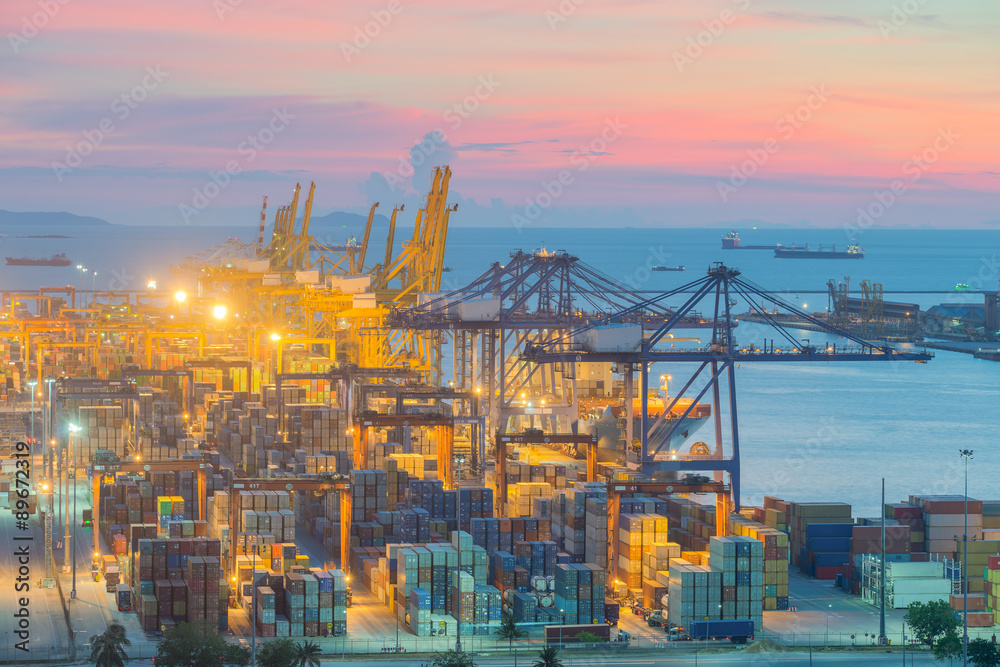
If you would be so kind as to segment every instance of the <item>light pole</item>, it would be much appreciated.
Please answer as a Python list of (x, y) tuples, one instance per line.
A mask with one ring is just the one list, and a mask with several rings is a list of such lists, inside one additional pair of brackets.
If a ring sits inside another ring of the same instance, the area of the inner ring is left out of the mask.
[(827, 648), (829, 648), (829, 626), (830, 616), (832, 608), (832, 603), (828, 607), (826, 622), (826, 636), (825, 643)]
[[(69, 425), (70, 435), (69, 440), (71, 444), (70, 449), (70, 457), (68, 469), (74, 472), (72, 485), (67, 486), (73, 496), (73, 510), (72, 514), (73, 528), (73, 533), (75, 536), (76, 528), (77, 502), (75, 466), (75, 444), (74, 440), (77, 436), (80, 430), (79, 425)], [(67, 551), (72, 564), (72, 582), (71, 599), (76, 599), (76, 562), (77, 560), (73, 551), (69, 533), (67, 530)], [(97, 530), (96, 526), (93, 530)]]
[(256, 557), (258, 550), (258, 544), (253, 544), (253, 562), (251, 574), (252, 580), (252, 633), (251, 656), (250, 667), (256, 667), (256, 580)]
[(35, 421), (34, 408), (35, 388), (38, 384), (36, 380), (30, 380), (25, 383), (30, 388), (31, 398), (31, 406), (30, 429), (30, 435), (33, 446), (35, 443), (35, 435), (34, 431)]
[[(458, 557), (458, 567), (460, 573), (461, 571), (461, 544), (462, 540), (461, 529), (461, 508), (460, 504), (461, 486), (461, 470), (466, 458), (460, 453), (454, 456), (454, 461), (456, 465), (457, 480), (456, 491), (456, 517), (459, 536), (457, 545)], [(462, 652), (461, 637), (461, 591), (459, 589), (457, 609), (456, 640), (456, 652)], [(459, 574), (459, 583), (461, 582), (461, 578)], [(504, 483), (502, 479), (500, 483)]]
[(253, 545), (253, 566), (250, 571), (250, 580), (252, 583), (250, 597), (253, 610), (252, 614), (253, 620), (250, 622), (253, 627), (253, 635), (250, 641), (250, 667), (257, 667), (257, 544)]
[(968, 602), (968, 576), (967, 572), (968, 562), (968, 461), (973, 458), (973, 450), (960, 449), (960, 456), (964, 459), (965, 475), (964, 504), (963, 561), (962, 573), (963, 593), (963, 667), (967, 665), (968, 657), (968, 626), (967, 622)]

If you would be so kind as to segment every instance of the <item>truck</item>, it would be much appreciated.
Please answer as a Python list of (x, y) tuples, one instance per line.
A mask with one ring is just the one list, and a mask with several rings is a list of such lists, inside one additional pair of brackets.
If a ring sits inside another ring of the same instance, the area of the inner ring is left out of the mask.
[(700, 640), (715, 639), (727, 639), (734, 644), (744, 644), (753, 639), (754, 631), (754, 624), (752, 620), (743, 619), (735, 620), (714, 620), (692, 621), (688, 629), (688, 633), (691, 638)]
[(119, 611), (130, 611), (132, 607), (131, 600), (131, 591), (128, 584), (118, 584), (116, 590), (116, 595), (115, 597), (117, 605)]
[(649, 627), (655, 627), (665, 629), (669, 627), (667, 619), (664, 615), (662, 610), (651, 610), (646, 613), (645, 619)]
[(606, 623), (610, 626), (615, 626), (618, 624), (620, 616), (620, 608), (619, 603), (611, 600), (605, 599), (605, 617)]
[(605, 624), (598, 625), (588, 624), (580, 625), (555, 625), (545, 626), (545, 638), (547, 644), (564, 644), (579, 643), (578, 635), (582, 633), (589, 633), (597, 636), (600, 642), (609, 642), (611, 635), (611, 629), (609, 625)]

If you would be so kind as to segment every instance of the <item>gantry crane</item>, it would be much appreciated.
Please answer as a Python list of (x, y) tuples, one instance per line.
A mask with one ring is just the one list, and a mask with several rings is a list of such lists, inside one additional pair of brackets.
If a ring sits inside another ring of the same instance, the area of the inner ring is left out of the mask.
[(427, 427), (435, 429), (438, 467), (438, 474), (446, 490), (453, 488), (453, 445), (455, 420), (449, 416), (426, 414), (396, 414), (388, 415), (378, 414), (371, 411), (365, 411), (356, 417), (353, 429), (354, 441), (354, 466), (358, 469), (366, 469), (368, 464), (368, 453), (369, 447), (368, 436), (370, 429), (379, 428)]
[(495, 437), (497, 459), (498, 499), (501, 507), (507, 503), (506, 463), (507, 457), (507, 445), (512, 444), (530, 444), (541, 445), (564, 444), (581, 444), (586, 446), (586, 477), (588, 482), (597, 481), (596, 467), (598, 454), (597, 447), (597, 437), (593, 435), (569, 434), (548, 434), (540, 432), (528, 432), (520, 434), (502, 434), (498, 431)]
[(297, 477), (259, 478), (243, 478), (233, 480), (230, 486), (229, 498), (230, 508), (230, 548), (229, 552), (234, 568), (236, 561), (236, 540), (239, 526), (238, 513), (240, 508), (239, 493), (250, 491), (274, 491), (285, 490), (291, 493), (295, 491), (310, 492), (319, 495), (330, 492), (338, 493), (340, 506), (340, 530), (341, 542), (340, 565), (344, 573), (349, 573), (349, 562), (352, 504), (350, 481), (338, 475), (328, 475), (306, 478)]
[(159, 472), (192, 471), (197, 473), (198, 521), (204, 521), (207, 501), (207, 495), (206, 472), (209, 465), (203, 461), (179, 459), (170, 460), (100, 461), (95, 460), (93, 467), (92, 485), (93, 501), (93, 509), (95, 517), (94, 542), (94, 554), (100, 553), (99, 540), (101, 485), (105, 475), (113, 476), (118, 473), (140, 473)]
[[(641, 430), (641, 457), (636, 467), (649, 477), (698, 471), (714, 472), (718, 483), (725, 472), (730, 476), (732, 504), (738, 509), (740, 494), (740, 439), (737, 407), (736, 368), (742, 363), (765, 362), (804, 362), (929, 360), (933, 357), (927, 353), (898, 351), (890, 345), (877, 345), (836, 328), (740, 277), (738, 270), (717, 263), (701, 278), (573, 331), (553, 343), (527, 345), (523, 357), (535, 363), (555, 363), (577, 361), (633, 364), (639, 373)], [(684, 299), (684, 305), (673, 313), (664, 324), (650, 335), (635, 333), (633, 350), (612, 351), (590, 348), (583, 342), (587, 331), (627, 318), (637, 311), (673, 297)], [(715, 446), (709, 458), (661, 451), (684, 427), (685, 421), (710, 390), (713, 404)], [(698, 368), (654, 421), (649, 415), (649, 377), (653, 363), (696, 363)], [(786, 349), (776, 348), (773, 343), (739, 345), (735, 339), (736, 320), (730, 308), (738, 301), (732, 297), (740, 297), (786, 342)], [(675, 347), (671, 331), (703, 301), (714, 303), (713, 329), (709, 343)], [(771, 302), (784, 313), (793, 313), (823, 332), (847, 339), (849, 345), (817, 347), (790, 334), (762, 303)], [(722, 413), (727, 407), (729, 419), (728, 430), (723, 429)], [(692, 399), (684, 410), (681, 400), (692, 395)], [(721, 397), (724, 389), (728, 394), (728, 405), (724, 405)], [(668, 424), (668, 415), (681, 414)], [(656, 442), (649, 441), (652, 433), (658, 433)]]

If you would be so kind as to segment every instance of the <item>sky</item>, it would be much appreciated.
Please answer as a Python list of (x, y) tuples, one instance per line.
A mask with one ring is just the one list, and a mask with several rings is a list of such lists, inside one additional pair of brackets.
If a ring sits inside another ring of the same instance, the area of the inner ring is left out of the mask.
[(440, 0), (169, 0), (3, 0), (0, 11), (6, 44), (0, 44), (0, 208), (15, 211), (67, 211), (123, 224), (192, 225), (256, 225), (264, 194), (273, 208), (289, 201), (295, 183), (317, 182), (314, 212), (365, 211), (374, 200), (386, 214), (399, 204), (418, 209), (434, 166), (451, 166), (450, 202), (460, 204), (450, 223), (457, 226), (725, 227), (734, 225), (987, 228), (1000, 226), (997, 66), (1000, 7), (994, 0), (526, 0), (451, 2)]

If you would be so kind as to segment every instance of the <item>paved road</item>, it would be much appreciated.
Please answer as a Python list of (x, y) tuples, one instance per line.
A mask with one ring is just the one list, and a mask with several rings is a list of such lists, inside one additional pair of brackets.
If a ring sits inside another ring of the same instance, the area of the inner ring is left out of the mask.
[[(15, 643), (22, 640), (14, 634), (18, 630), (17, 619), (12, 615), (18, 608), (17, 600), (23, 597), (27, 599), (30, 618), (28, 649), (58, 649), (67, 650), (69, 643), (60, 596), (56, 589), (42, 589), (37, 586), (38, 581), (44, 574), (44, 538), (38, 514), (31, 517), (27, 530), (19, 529), (14, 515), (5, 504), (0, 507), (0, 538), (5, 546), (0, 551), (0, 580), (2, 587), (0, 594), (0, 606), (4, 613), (0, 613), (0, 630), (5, 640), (0, 650), (0, 656), (13, 649)], [(29, 551), (28, 591), (19, 591), (15, 589), (19, 565), (14, 551), (26, 545)], [(15, 538), (31, 537), (29, 540)]]

